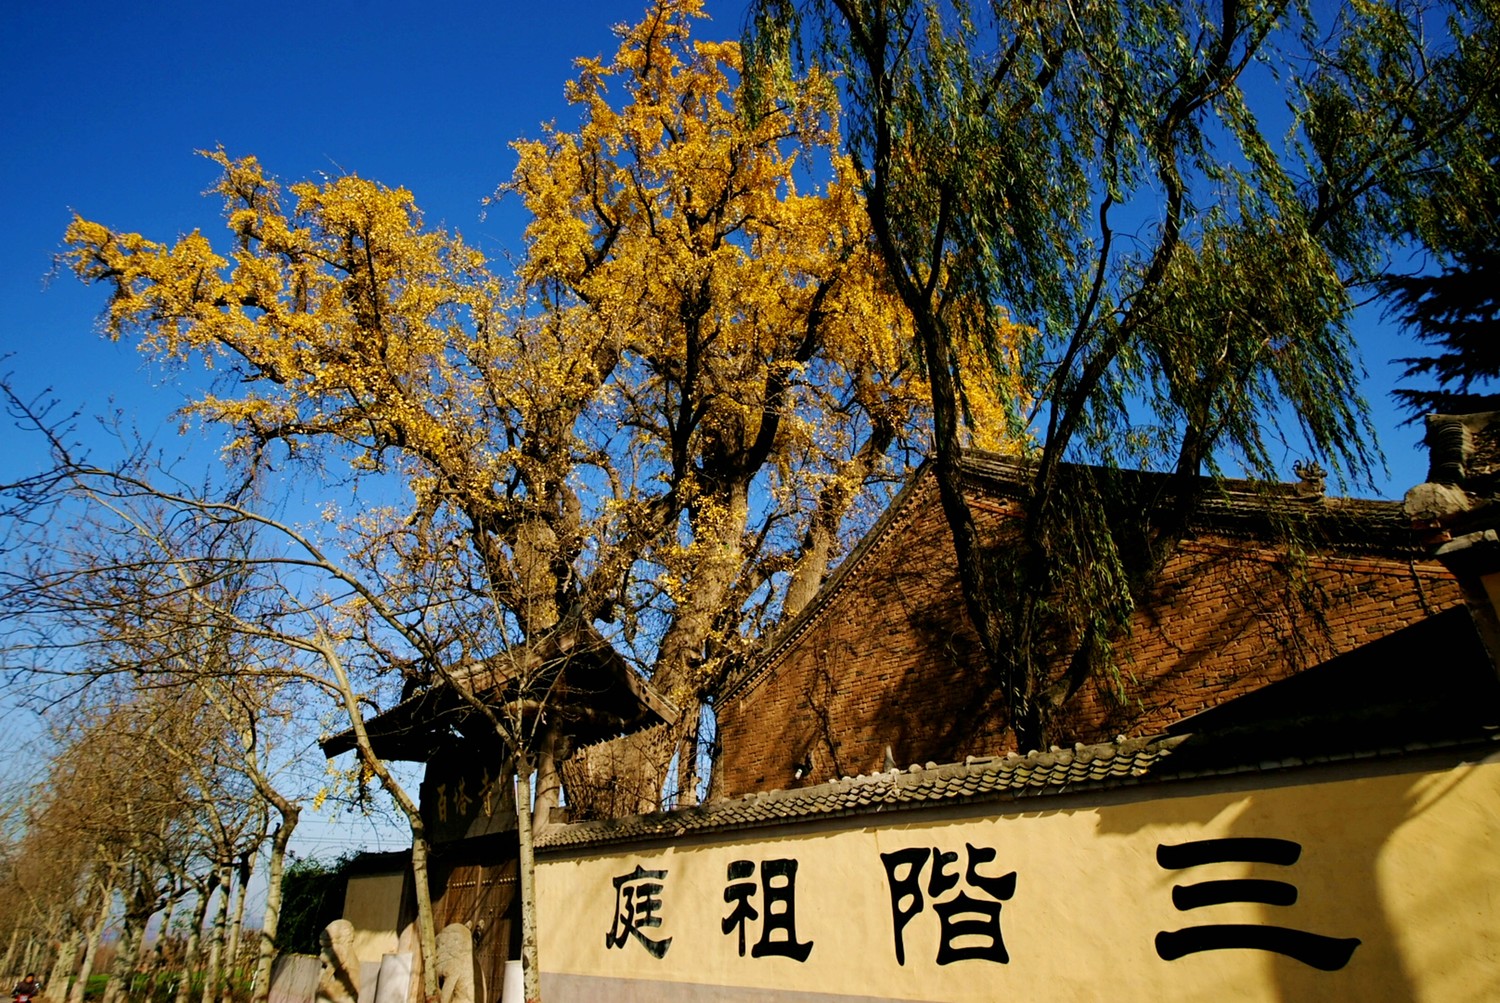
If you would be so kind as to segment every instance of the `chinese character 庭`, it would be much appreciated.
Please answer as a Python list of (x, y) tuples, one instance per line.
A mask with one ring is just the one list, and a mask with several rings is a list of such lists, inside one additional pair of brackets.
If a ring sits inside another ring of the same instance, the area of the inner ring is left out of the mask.
[(1016, 871), (998, 877), (980, 874), (977, 867), (995, 860), (996, 849), (966, 844), (967, 864), (962, 879), (967, 888), (983, 892), (986, 898), (974, 897), (965, 890), (939, 902), (939, 898), (960, 885), (960, 876), (947, 869), (957, 862), (958, 854), (937, 848), (917, 847), (881, 854), (889, 884), (897, 964), (905, 965), (904, 930), (909, 921), (925, 908), (921, 877), (930, 857), (931, 867), (925, 890), (940, 923), (940, 944), (935, 962), (941, 965), (973, 958), (1006, 964), (1009, 960), (1000, 925), (1001, 903), (1012, 898), (1016, 884)]
[(673, 938), (655, 939), (647, 936), (642, 928), (658, 928), (663, 922), (657, 913), (662, 905), (660, 896), (667, 870), (646, 870), (638, 864), (631, 873), (614, 877), (612, 881), (616, 892), (615, 913), (612, 926), (606, 937), (606, 948), (624, 947), (629, 936), (634, 936), (652, 956), (659, 959), (664, 956), (671, 944)]
[[(798, 942), (795, 929), (795, 882), (798, 863), (795, 859), (775, 859), (760, 862), (762, 901), (764, 912), (760, 940), (751, 947), (751, 956), (757, 958), (769, 955), (780, 955), (804, 962), (812, 950), (812, 942)], [(739, 956), (744, 957), (746, 945), (746, 922), (762, 917), (750, 901), (756, 895), (757, 885), (750, 879), (755, 873), (755, 864), (748, 860), (735, 860), (728, 865), (724, 900), (734, 905), (729, 915), (722, 920), (722, 932), (726, 935), (737, 929)]]
[[(1234, 924), (1212, 924), (1158, 932), (1154, 942), (1160, 958), (1169, 962), (1192, 953), (1215, 950), (1248, 949), (1280, 953), (1315, 968), (1331, 972), (1345, 967), (1361, 941), (1355, 938), (1340, 939), (1274, 925)], [(1301, 846), (1293, 841), (1270, 838), (1240, 837), (1200, 840), (1174, 845), (1158, 844), (1157, 863), (1165, 869), (1178, 870), (1218, 863), (1237, 862), (1290, 866), (1300, 858)], [(1179, 912), (1237, 901), (1280, 906), (1293, 905), (1297, 899), (1297, 888), (1286, 882), (1263, 879), (1222, 879), (1173, 886), (1173, 903)]]

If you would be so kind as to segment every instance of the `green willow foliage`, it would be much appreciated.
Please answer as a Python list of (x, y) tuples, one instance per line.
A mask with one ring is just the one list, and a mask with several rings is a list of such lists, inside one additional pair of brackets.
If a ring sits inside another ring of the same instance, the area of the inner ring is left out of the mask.
[[(848, 145), (866, 191), (876, 240), (912, 320), (934, 398), (937, 478), (955, 536), (966, 598), (1023, 749), (1044, 744), (1050, 713), (1090, 675), (1109, 668), (1111, 642), (1127, 627), (1135, 602), (1180, 536), (1197, 499), (1227, 461), (1270, 483), (1285, 435), (1293, 434), (1343, 482), (1365, 479), (1377, 459), (1359, 384), (1361, 370), (1346, 325), (1351, 285), (1372, 276), (1424, 178), (1442, 169), (1471, 117), (1474, 82), (1495, 79), (1493, 48), (1469, 40), (1492, 37), (1493, 3), (1424, 4), (1392, 0), (1343, 4), (1089, 0), (971, 3), (953, 0), (760, 0), (751, 17), (752, 86), (765, 98), (805, 59), (840, 74)], [(993, 351), (993, 364), (1029, 392), (1010, 414), (1011, 434), (1033, 442), (1029, 505), (1019, 541), (997, 553), (985, 547), (959, 488), (964, 388), (950, 353), (975, 315), (990, 324), (1005, 316), (1038, 331), (1019, 351)], [(1130, 466), (1163, 473), (1147, 481), (1122, 474)]]

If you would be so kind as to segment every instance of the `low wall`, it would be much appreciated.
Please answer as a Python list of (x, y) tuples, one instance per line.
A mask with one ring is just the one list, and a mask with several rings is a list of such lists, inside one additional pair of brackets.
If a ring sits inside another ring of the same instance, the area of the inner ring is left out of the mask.
[(1500, 761), (1381, 768), (1393, 772), (1265, 774), (1238, 781), (1189, 782), (1086, 795), (1056, 795), (976, 808), (861, 816), (824, 824), (738, 831), (689, 841), (547, 855), (537, 873), (544, 997), (551, 1003), (595, 1001), (919, 1000), (923, 1001), (1064, 1000), (1500, 1000)]

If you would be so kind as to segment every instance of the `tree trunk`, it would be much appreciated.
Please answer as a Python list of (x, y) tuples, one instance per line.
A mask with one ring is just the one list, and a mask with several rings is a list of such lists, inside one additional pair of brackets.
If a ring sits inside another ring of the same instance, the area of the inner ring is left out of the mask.
[[(226, 975), (222, 982), (221, 1003), (232, 1003), (235, 987), (240, 977), (240, 944), (249, 882), (253, 873), (254, 856), (247, 851), (242, 853), (237, 876), (236, 902), (228, 933), (225, 961)], [(265, 834), (262, 827), (260, 839)]]
[(78, 939), (79, 935), (76, 930), (68, 930), (60, 941), (57, 955), (45, 986), (57, 988), (49, 993), (53, 999), (63, 999), (67, 989), (67, 981), (71, 976), (74, 964), (77, 959)]
[(560, 805), (561, 778), (557, 763), (557, 747), (559, 739), (554, 724), (548, 723), (541, 734), (538, 745), (536, 779), (536, 798), (532, 816), (533, 830), (544, 828), (549, 824), (552, 809)]
[(131, 987), (131, 980), (136, 970), (144, 943), (150, 916), (141, 917), (127, 911), (118, 945), (112, 973), (103, 996), (103, 1003), (114, 1003), (127, 995)]
[(427, 1003), (436, 1003), (438, 992), (436, 964), (436, 932), (432, 905), (428, 859), (429, 846), (425, 836), (425, 827), (418, 814), (411, 823), (413, 841), (412, 852), (412, 872), (418, 911), (418, 932), (422, 955), (421, 968), (423, 991)]
[(535, 885), (535, 869), (533, 823), (531, 805), (531, 771), (529, 759), (523, 754), (517, 754), (515, 799), (518, 833), (518, 872), (521, 906), (521, 947), (525, 1003), (540, 1003), (539, 969)]
[(22, 975), (35, 974), (42, 966), (42, 962), (45, 957), (45, 941), (32, 936), (27, 939), (26, 949), (23, 953), (23, 964), (17, 969), (11, 969), (8, 965), (6, 970), (17, 971)]
[(202, 929), (212, 893), (208, 883), (205, 879), (196, 890), (197, 898), (190, 923), (188, 940), (185, 946), (182, 962), (182, 974), (178, 984), (173, 1003), (187, 1003), (190, 996), (192, 979), (201, 951)]
[(282, 823), (272, 835), (266, 904), (260, 932), (256, 966), (252, 984), (252, 1003), (264, 1003), (269, 997), (269, 985), (275, 953), (275, 939), (278, 931), (282, 899), (282, 884), (287, 846), (300, 815), (300, 808), (289, 803), (277, 805), (282, 815)]
[(407, 818), (413, 836), (412, 863), (415, 896), (418, 913), (418, 929), (423, 991), (429, 1002), (436, 999), (437, 991), (435, 929), (427, 870), (427, 845), (424, 822), (419, 807), (374, 752), (362, 715), (361, 705), (337, 652), (325, 638), (319, 649), (325, 662), (334, 674), (343, 705), (355, 736), (357, 751), (361, 761), (376, 778)]
[(82, 964), (77, 978), (68, 996), (68, 1003), (83, 1003), (85, 989), (93, 968), (113, 904), (114, 890), (112, 882), (101, 882), (101, 904), (97, 915), (91, 928), (88, 932)]
[(217, 893), (219, 898), (209, 943), (208, 962), (205, 969), (203, 986), (199, 1003), (214, 1003), (221, 975), (223, 951), (231, 892), (232, 862), (221, 862), (217, 871), (215, 891), (210, 893), (210, 897)]
[(180, 891), (174, 891), (168, 899), (164, 909), (162, 921), (152, 947), (151, 959), (149, 967), (150, 975), (151, 995), (154, 1000), (156, 988), (161, 980), (166, 965), (166, 948), (171, 936), (172, 921), (182, 901)]
[(0, 980), (9, 977), (6, 973), (13, 972), (12, 965), (15, 957), (16, 947), (20, 932), (20, 926), (18, 925), (13, 928), (4, 957), (3, 968), (0, 968)]
[(698, 755), (702, 709), (701, 700), (694, 699), (685, 702), (679, 709), (682, 716), (677, 724), (682, 734), (677, 747), (679, 787), (675, 804), (679, 808), (691, 807), (698, 803), (698, 786), (699, 782)]
[(838, 531), (843, 518), (858, 494), (857, 485), (864, 485), (894, 439), (895, 431), (889, 422), (879, 421), (862, 447), (854, 456), (840, 464), (836, 474), (819, 494), (817, 506), (806, 530), (783, 602), (782, 624), (787, 623), (800, 612), (822, 587), (838, 538)]

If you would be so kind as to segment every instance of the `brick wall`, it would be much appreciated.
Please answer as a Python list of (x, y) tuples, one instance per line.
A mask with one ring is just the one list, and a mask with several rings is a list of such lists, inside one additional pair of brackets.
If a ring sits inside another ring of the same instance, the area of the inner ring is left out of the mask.
[[(761, 673), (718, 706), (720, 754), (715, 793), (727, 795), (777, 788), (786, 789), (881, 769), (888, 745), (898, 766), (1007, 753), (1015, 747), (962, 603), (951, 540), (931, 479), (917, 485), (882, 535), (807, 617), (799, 632), (769, 655)], [(1059, 736), (1068, 744), (1155, 733), (1169, 724), (1374, 640), (1460, 602), (1457, 586), (1437, 563), (1342, 551), (1290, 560), (1284, 546), (1202, 534), (1184, 542), (1135, 616), (1131, 636), (1117, 648), (1118, 678), (1091, 680), (1061, 709), (1056, 723)], [(978, 511), (997, 541), (1011, 518), (1004, 502), (980, 499)], [(792, 771), (805, 761), (813, 768), (799, 781)]]

